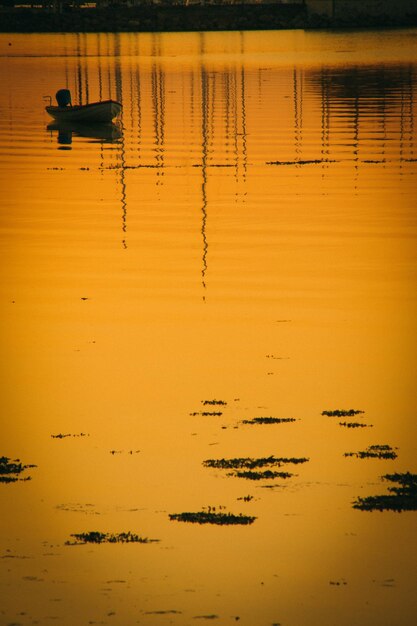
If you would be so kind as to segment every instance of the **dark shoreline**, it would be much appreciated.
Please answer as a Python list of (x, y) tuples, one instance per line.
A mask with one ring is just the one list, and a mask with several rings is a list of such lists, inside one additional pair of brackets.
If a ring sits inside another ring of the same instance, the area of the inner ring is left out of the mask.
[(364, 15), (359, 18), (331, 19), (325, 16), (312, 15), (301, 5), (243, 5), (235, 5), (149, 6), (125, 8), (79, 9), (67, 9), (61, 14), (39, 9), (0, 9), (0, 32), (5, 33), (90, 32), (174, 32), (201, 31), (266, 30), (294, 29), (391, 28), (417, 26), (417, 11), (405, 19), (394, 19), (385, 15), (368, 17)]

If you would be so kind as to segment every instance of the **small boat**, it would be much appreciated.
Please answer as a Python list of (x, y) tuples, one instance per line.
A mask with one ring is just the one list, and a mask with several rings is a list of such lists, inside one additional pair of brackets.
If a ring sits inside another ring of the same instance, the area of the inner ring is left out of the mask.
[(95, 123), (109, 123), (121, 113), (122, 106), (119, 102), (112, 100), (108, 100), (91, 103), (83, 105), (72, 105), (70, 92), (66, 89), (62, 89), (57, 91), (56, 98), (59, 106), (52, 106), (50, 97), (50, 104), (45, 107), (46, 112), (52, 117), (59, 122), (73, 122), (94, 124)]

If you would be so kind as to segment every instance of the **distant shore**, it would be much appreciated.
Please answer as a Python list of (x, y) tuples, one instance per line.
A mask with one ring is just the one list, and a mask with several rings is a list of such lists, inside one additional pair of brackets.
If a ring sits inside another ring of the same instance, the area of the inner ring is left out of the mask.
[(34, 8), (0, 8), (0, 32), (7, 33), (65, 32), (143, 32), (253, 30), (352, 28), (383, 28), (417, 26), (417, 6), (415, 14), (405, 18), (393, 18), (385, 15), (354, 18), (332, 19), (328, 17), (309, 13), (303, 5), (289, 5), (269, 4), (249, 5), (238, 5), (147, 6), (137, 7), (110, 7), (98, 9), (84, 9), (66, 8), (62, 14)]

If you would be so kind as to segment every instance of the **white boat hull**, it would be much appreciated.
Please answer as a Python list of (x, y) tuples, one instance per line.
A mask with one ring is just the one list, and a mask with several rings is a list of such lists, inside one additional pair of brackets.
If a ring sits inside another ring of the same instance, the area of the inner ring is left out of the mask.
[(108, 100), (84, 105), (79, 105), (62, 107), (56, 106), (46, 106), (47, 113), (56, 120), (60, 122), (100, 123), (109, 123), (120, 114), (122, 107), (120, 103), (112, 100)]

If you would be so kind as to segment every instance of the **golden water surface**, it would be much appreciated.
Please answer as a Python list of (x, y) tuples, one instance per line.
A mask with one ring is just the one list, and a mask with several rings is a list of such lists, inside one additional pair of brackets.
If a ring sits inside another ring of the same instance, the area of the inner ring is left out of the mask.
[[(0, 483), (0, 624), (191, 626), (201, 622), (252, 626), (409, 626), (417, 615), (416, 512), (370, 512), (352, 508), (356, 498), (387, 493), (385, 473), (417, 471), (416, 354), (417, 30), (357, 33), (251, 32), (232, 33), (47, 35), (0, 35), (1, 455), (31, 466), (19, 475), (32, 480)], [(71, 89), (74, 103), (113, 98), (123, 102), (123, 115), (114, 127), (60, 127), (46, 116), (43, 97), (64, 86)], [(306, 457), (309, 461), (280, 467), (294, 476), (248, 480), (202, 464), (207, 459), (271, 457)], [(169, 514), (206, 511), (256, 517), (249, 525), (190, 524), (170, 519)], [(159, 542), (70, 545), (74, 533), (130, 531)], [(345, 452), (365, 451), (371, 445), (390, 445), (398, 455), (396, 459), (346, 457)], [(322, 415), (322, 411), (351, 408), (365, 413), (342, 419)], [(255, 417), (292, 418), (290, 423), (244, 424)], [(344, 421), (364, 424), (353, 429), (339, 424)]]

